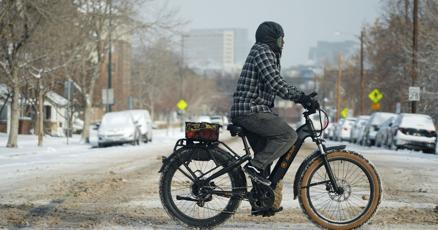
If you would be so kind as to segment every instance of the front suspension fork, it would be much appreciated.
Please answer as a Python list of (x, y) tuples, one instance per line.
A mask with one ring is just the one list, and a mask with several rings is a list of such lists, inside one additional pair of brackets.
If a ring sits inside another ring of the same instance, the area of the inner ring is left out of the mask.
[(327, 159), (327, 155), (325, 154), (321, 154), (322, 160), (325, 168), (330, 180), (332, 186), (334, 190), (337, 194), (342, 194), (342, 192), (343, 192), (341, 187), (338, 187), (338, 185), (336, 179), (334, 175), (331, 167)]

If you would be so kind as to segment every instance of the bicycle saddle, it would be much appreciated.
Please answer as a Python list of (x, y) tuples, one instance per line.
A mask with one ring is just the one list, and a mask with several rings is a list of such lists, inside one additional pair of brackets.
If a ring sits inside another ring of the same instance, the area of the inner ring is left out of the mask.
[(227, 126), (227, 130), (229, 130), (231, 135), (232, 136), (236, 136), (236, 135), (240, 136), (243, 135), (243, 129), (244, 131), (243, 127), (238, 126), (236, 125), (230, 124)]

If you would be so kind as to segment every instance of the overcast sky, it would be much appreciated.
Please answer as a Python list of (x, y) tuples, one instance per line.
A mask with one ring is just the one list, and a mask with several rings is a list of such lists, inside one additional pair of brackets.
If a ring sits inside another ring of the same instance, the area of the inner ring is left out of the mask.
[(190, 21), (186, 29), (223, 28), (248, 28), (250, 43), (255, 41), (254, 35), (258, 25), (264, 21), (275, 21), (281, 24), (285, 32), (285, 46), (282, 61), (283, 66), (287, 66), (307, 63), (308, 51), (311, 46), (315, 46), (318, 40), (332, 41), (353, 40), (358, 40), (355, 36), (359, 34), (362, 25), (372, 23), (381, 13), (381, 0), (169, 0), (168, 3), (170, 7), (179, 9), (180, 17), (184, 18)]

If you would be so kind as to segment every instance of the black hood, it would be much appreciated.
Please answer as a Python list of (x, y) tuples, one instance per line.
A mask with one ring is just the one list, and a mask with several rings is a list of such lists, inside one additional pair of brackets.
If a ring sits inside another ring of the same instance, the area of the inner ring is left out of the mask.
[(261, 24), (260, 24), (256, 32), (256, 42), (259, 43), (263, 43), (269, 45), (269, 46), (274, 52), (280, 56), (281, 56), (281, 51), (282, 53), (281, 47), (279, 47), (277, 43), (277, 39), (280, 37), (284, 37), (284, 32), (282, 28), (278, 23), (270, 21), (268, 21)]

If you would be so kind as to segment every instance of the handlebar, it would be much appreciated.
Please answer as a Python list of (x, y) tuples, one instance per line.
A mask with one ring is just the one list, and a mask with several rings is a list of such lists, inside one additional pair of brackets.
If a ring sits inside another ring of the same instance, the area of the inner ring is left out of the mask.
[(308, 96), (313, 98), (313, 97), (317, 96), (317, 93), (315, 92), (313, 92), (308, 95)]
[[(309, 114), (312, 114), (316, 112), (319, 108), (319, 104), (317, 103), (316, 102), (317, 107), (313, 107), (316, 106), (312, 103), (309, 104), (305, 103), (307, 104), (303, 104), (303, 107), (308, 110)], [(313, 98), (317, 96), (317, 93), (315, 92), (313, 92), (307, 95), (307, 96), (311, 98)]]

